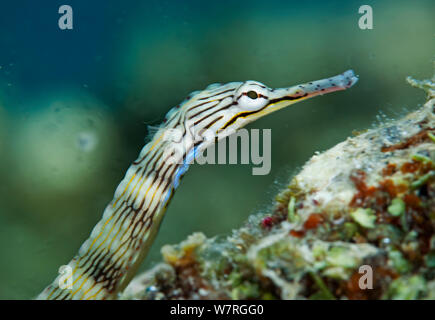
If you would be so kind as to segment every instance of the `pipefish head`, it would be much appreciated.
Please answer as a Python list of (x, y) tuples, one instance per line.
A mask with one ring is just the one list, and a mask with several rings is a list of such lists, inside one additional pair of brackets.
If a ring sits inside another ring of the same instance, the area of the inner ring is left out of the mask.
[(346, 89), (354, 85), (359, 80), (351, 69), (337, 76), (284, 88), (273, 89), (258, 81), (233, 82), (225, 84), (212, 84), (202, 91), (194, 92), (181, 104), (182, 113), (185, 121), (185, 127), (202, 141), (215, 141), (216, 137), (220, 139), (231, 134), (251, 122), (273, 112), (291, 105), (295, 103), (315, 96)]
[(233, 128), (236, 130), (253, 121), (273, 112), (289, 106), (300, 101), (319, 95), (347, 89), (356, 83), (358, 79), (351, 69), (339, 75), (332, 77), (285, 88), (272, 89), (261, 83), (254, 81), (248, 81), (243, 83), (237, 90), (234, 97), (234, 108), (236, 111), (223, 126), (222, 129)]

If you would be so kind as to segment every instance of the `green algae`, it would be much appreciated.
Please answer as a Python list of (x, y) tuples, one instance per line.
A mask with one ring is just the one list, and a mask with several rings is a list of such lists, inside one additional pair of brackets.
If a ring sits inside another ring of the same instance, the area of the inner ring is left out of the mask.
[(391, 203), (387, 210), (390, 214), (397, 217), (405, 213), (406, 207), (405, 202), (400, 198), (394, 198)]
[(375, 227), (375, 223), (376, 217), (373, 210), (369, 208), (364, 209), (362, 208), (358, 208), (358, 209), (354, 211), (351, 213), (351, 217), (360, 225), (365, 228), (373, 228)]
[(413, 276), (400, 278), (393, 281), (390, 286), (389, 290), (384, 298), (399, 300), (413, 300), (419, 298), (426, 289), (426, 282), (423, 277), (418, 275)]

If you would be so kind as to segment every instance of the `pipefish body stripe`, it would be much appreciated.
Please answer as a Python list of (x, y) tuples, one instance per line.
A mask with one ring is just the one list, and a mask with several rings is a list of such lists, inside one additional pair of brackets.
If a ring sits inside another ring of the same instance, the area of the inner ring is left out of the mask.
[[(154, 134), (150, 142), (143, 147), (138, 157), (129, 168), (115, 191), (113, 199), (106, 207), (102, 218), (93, 229), (89, 237), (81, 246), (78, 253), (67, 265), (71, 271), (68, 276), (59, 275), (37, 298), (42, 299), (113, 299), (126, 287), (146, 255), (156, 235), (167, 207), (191, 162), (209, 146), (255, 120), (265, 115), (305, 99), (331, 92), (347, 89), (356, 83), (358, 79), (351, 69), (342, 74), (329, 78), (286, 88), (272, 89), (256, 81), (236, 82), (209, 85), (205, 90), (192, 93), (180, 104), (168, 112), (163, 123)], [(216, 139), (205, 138), (212, 133)]]

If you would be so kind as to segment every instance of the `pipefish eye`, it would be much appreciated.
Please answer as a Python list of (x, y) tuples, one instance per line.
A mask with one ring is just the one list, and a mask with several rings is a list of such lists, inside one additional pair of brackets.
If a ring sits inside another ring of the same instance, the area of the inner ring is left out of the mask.
[(256, 99), (258, 98), (258, 94), (256, 92), (251, 90), (252, 91), (247, 92), (247, 96), (252, 99)]

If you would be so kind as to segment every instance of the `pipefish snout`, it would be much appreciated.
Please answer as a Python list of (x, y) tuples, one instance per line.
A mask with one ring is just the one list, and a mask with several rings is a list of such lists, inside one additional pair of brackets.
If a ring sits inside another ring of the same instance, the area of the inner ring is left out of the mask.
[[(70, 274), (60, 275), (36, 298), (41, 299), (107, 299), (116, 298), (117, 294), (124, 289), (145, 257), (156, 235), (167, 207), (180, 180), (187, 170), (191, 159), (214, 143), (217, 139), (207, 139), (203, 133), (212, 133), (222, 138), (241, 128), (247, 124), (270, 113), (311, 97), (349, 88), (359, 80), (351, 69), (339, 75), (286, 88), (272, 89), (257, 81), (233, 82), (225, 84), (212, 84), (204, 90), (192, 93), (179, 105), (168, 112), (163, 123), (155, 133), (150, 142), (145, 145), (117, 188), (112, 201), (106, 206), (102, 218), (94, 228), (90, 236), (82, 245), (78, 253), (68, 264)], [(173, 155), (171, 150), (180, 145), (184, 146), (177, 161), (168, 161)], [(180, 133), (175, 139), (166, 139), (165, 135), (171, 130)], [(69, 281), (71, 286), (61, 285)]]

